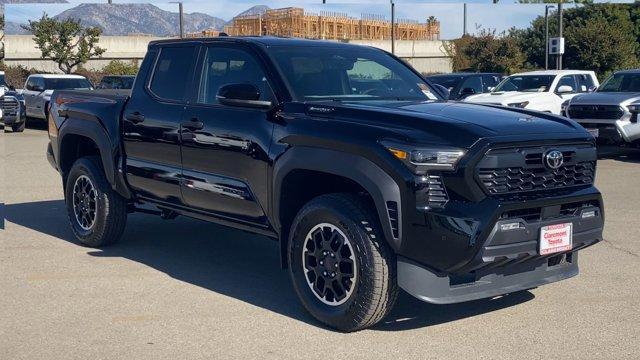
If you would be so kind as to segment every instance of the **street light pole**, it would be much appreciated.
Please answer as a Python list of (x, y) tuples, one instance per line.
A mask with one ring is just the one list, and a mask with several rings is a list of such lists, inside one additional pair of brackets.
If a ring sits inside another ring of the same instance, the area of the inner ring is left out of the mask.
[(549, 59), (549, 22), (548, 15), (549, 9), (555, 7), (552, 5), (546, 5), (545, 8), (545, 70), (548, 70), (549, 66), (548, 67)]
[(391, 50), (392, 54), (395, 54), (395, 7), (394, 0), (390, 0), (391, 4)]
[(169, 3), (178, 4), (179, 6), (179, 30), (180, 38), (184, 38), (184, 21), (183, 6), (183, 2), (179, 1), (181, 2), (171, 2)]
[(463, 36), (467, 35), (467, 5), (465, 2), (463, 5)]
[[(563, 39), (563, 17), (562, 0), (559, 0), (557, 5), (558, 7), (558, 35), (559, 39)], [(557, 55), (557, 68), (558, 70), (562, 70), (562, 57), (563, 55), (561, 53)]]

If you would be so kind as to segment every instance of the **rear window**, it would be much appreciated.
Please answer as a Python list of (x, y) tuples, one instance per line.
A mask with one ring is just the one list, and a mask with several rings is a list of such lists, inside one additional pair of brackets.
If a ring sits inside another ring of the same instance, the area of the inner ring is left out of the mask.
[(46, 78), (44, 81), (44, 88), (47, 90), (75, 89), (91, 89), (92, 87), (91, 83), (87, 79), (83, 78)]
[(191, 46), (187, 47), (166, 47), (162, 48), (158, 57), (153, 74), (153, 77), (150, 86), (150, 90), (157, 96), (161, 98), (170, 100), (181, 101), (185, 99), (187, 83), (192, 73), (192, 69), (195, 53), (195, 47)]

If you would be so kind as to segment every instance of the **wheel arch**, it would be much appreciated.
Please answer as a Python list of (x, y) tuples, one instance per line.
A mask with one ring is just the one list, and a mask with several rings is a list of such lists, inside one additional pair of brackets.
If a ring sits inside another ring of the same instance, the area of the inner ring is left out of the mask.
[[(326, 193), (347, 192), (363, 192), (370, 197), (374, 206), (386, 240), (393, 249), (397, 249), (401, 238), (401, 206), (400, 189), (398, 185), (390, 176), (374, 163), (365, 158), (355, 155), (328, 149), (322, 149), (306, 147), (296, 147), (289, 150), (275, 162), (273, 177), (272, 210), (272, 222), (280, 237), (281, 263), (283, 267), (287, 266), (286, 251), (290, 227), (293, 219), (301, 208), (312, 198)], [(389, 215), (388, 203), (395, 203), (396, 212), (394, 226)], [(321, 184), (320, 189), (314, 188), (314, 184)]]

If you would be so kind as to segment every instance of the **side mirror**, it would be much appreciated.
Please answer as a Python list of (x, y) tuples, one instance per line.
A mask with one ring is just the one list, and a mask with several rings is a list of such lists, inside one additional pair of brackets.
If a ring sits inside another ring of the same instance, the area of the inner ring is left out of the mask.
[(570, 93), (574, 92), (574, 88), (568, 85), (563, 85), (559, 87), (558, 86), (557, 93), (560, 94)]
[(596, 86), (591, 86), (588, 88), (588, 92), (594, 92), (596, 91), (598, 87)]
[(224, 105), (245, 107), (258, 108), (268, 108), (272, 106), (272, 101), (267, 101), (259, 100), (261, 94), (258, 88), (251, 84), (228, 84), (220, 87), (216, 96), (217, 101)]
[(440, 91), (446, 101), (450, 99), (450, 93), (449, 89), (444, 86), (438, 84), (432, 83), (432, 86), (436, 88)]
[(493, 92), (495, 89), (495, 87), (487, 87), (487, 91), (489, 92)]

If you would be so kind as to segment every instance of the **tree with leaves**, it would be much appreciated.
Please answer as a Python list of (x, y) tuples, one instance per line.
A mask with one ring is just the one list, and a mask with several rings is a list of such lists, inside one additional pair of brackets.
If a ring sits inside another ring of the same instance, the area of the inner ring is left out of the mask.
[(453, 71), (460, 71), (494, 72), (510, 74), (521, 70), (525, 57), (518, 44), (515, 38), (510, 35), (505, 33), (497, 34), (495, 30), (487, 30), (483, 29), (476, 35), (465, 35), (461, 38), (447, 44), (445, 50), (449, 56), (453, 58)]
[(82, 26), (81, 21), (76, 19), (70, 19), (58, 20), (50, 17), (45, 13), (40, 20), (34, 21), (30, 20), (28, 25), (21, 26), (32, 33), (37, 46), (40, 49), (43, 59), (50, 59), (57, 63), (60, 70), (67, 74), (72, 73), (75, 67), (85, 63), (92, 58), (100, 57), (106, 50), (97, 46), (102, 30), (97, 27), (86, 27)]

